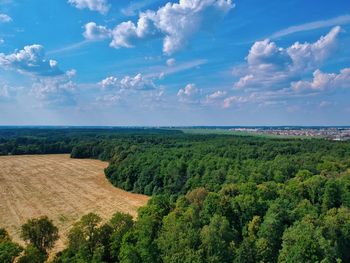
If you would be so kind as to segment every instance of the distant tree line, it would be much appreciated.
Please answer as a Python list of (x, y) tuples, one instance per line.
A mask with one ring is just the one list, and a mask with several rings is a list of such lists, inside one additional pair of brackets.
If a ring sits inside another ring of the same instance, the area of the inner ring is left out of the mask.
[(350, 142), (335, 142), (319, 139), (304, 140), (294, 139), (275, 139), (218, 135), (201, 135), (163, 132), (129, 133), (100, 134), (92, 131), (90, 139), (81, 134), (81, 139), (74, 142), (71, 153), (72, 158), (97, 158), (110, 161), (110, 166), (104, 171), (111, 183), (126, 190), (153, 196), (146, 207), (140, 208), (136, 222), (128, 215), (117, 213), (107, 222), (102, 222), (98, 215), (90, 214), (83, 217), (69, 232), (67, 248), (55, 256), (54, 263), (79, 262), (145, 262), (149, 263), (216, 262), (242, 263), (251, 262), (350, 262)]
[[(77, 157), (83, 154), (87, 158), (98, 158), (99, 153), (95, 152), (89, 152), (88, 147), (98, 144), (103, 140), (106, 141), (115, 138), (124, 138), (130, 136), (169, 134), (178, 134), (182, 132), (175, 130), (149, 129), (143, 128), (136, 129), (126, 128), (22, 128), (0, 127), (0, 155), (12, 155), (35, 154), (50, 154), (71, 153), (73, 148), (77, 146), (75, 150)], [(79, 149), (83, 150), (84, 147), (84, 152), (79, 152)]]

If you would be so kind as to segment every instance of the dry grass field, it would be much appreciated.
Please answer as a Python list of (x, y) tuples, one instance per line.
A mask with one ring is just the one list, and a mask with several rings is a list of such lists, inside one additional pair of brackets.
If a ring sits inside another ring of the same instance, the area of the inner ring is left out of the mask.
[(105, 177), (103, 170), (109, 164), (97, 160), (77, 159), (72, 159), (67, 155), (34, 155), (32, 156), (6, 156), (0, 157), (0, 227), (5, 227), (16, 241), (20, 242), (19, 234), (20, 226), (30, 218), (46, 215), (59, 227), (61, 239), (57, 243), (54, 251), (61, 249), (64, 245), (66, 233), (69, 229), (81, 216), (90, 212), (95, 212), (105, 219), (109, 218), (117, 211), (129, 213), (135, 217), (137, 213), (137, 208), (146, 204), (148, 197), (143, 195), (132, 194), (112, 186)]

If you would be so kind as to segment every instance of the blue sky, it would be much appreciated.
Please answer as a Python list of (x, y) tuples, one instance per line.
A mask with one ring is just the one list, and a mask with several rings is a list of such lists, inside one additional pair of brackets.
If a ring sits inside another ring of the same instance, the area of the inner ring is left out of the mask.
[(242, 0), (184, 0), (171, 2), (158, 0), (127, 1), (123, 0), (0, 0), (0, 125), (197, 125), (350, 125), (350, 0), (329, 1), (303, 0), (280, 1)]

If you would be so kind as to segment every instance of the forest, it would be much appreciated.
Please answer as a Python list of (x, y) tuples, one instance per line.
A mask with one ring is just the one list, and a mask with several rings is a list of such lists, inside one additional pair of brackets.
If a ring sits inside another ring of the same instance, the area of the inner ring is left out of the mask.
[[(350, 262), (350, 142), (338, 142), (321, 139), (289, 139), (207, 134), (188, 134), (172, 129), (82, 129), (78, 128), (60, 129), (9, 129), (0, 129), (0, 154), (5, 155), (14, 154), (71, 153), (71, 158), (93, 158), (110, 161), (104, 173), (114, 186), (133, 192), (146, 194), (152, 197), (147, 205), (139, 210), (138, 218), (134, 221), (131, 216), (117, 212), (108, 222), (103, 222), (99, 215), (90, 213), (84, 216), (69, 231), (67, 247), (50, 260), (57, 263), (80, 262), (145, 262), (149, 263), (216, 262)], [(48, 218), (30, 220), (22, 228), (23, 239), (28, 241), (27, 247), (23, 248), (13, 242), (4, 229), (0, 230), (0, 262), (10, 262), (21, 253), (19, 262), (44, 262), (57, 236), (57, 231)]]

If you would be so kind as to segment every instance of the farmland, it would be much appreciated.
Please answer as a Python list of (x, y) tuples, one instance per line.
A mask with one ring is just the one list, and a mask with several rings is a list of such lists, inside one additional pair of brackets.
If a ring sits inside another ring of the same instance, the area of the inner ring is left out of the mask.
[(109, 163), (96, 160), (71, 159), (68, 155), (60, 154), (58, 155), (42, 155), (4, 156), (0, 157), (0, 227), (6, 228), (14, 239), (20, 243), (19, 232), (20, 226), (30, 218), (46, 215), (59, 227), (61, 239), (56, 244), (55, 250), (63, 249), (66, 234), (74, 222), (80, 219), (82, 215), (92, 212), (99, 214), (103, 218), (109, 218), (117, 211), (128, 213), (136, 217), (138, 207), (146, 204), (148, 197), (143, 195), (129, 193), (114, 187), (106, 180), (103, 170)]

